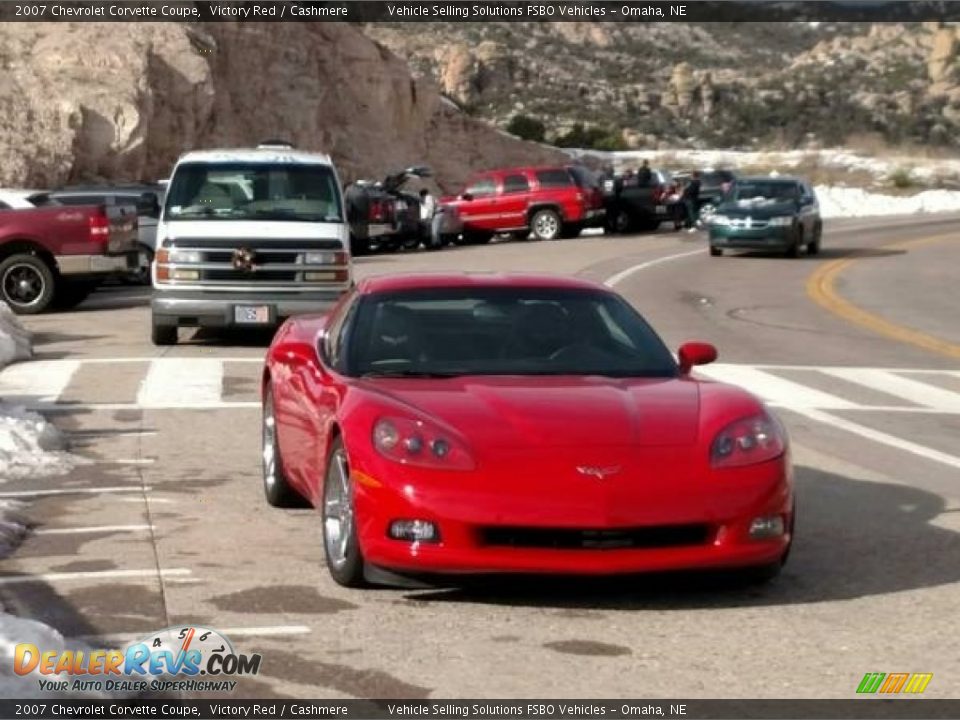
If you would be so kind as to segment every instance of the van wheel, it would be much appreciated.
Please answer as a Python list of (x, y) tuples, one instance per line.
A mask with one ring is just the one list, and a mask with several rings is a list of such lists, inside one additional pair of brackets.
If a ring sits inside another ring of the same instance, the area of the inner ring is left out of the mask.
[(711, 246), (710, 249), (710, 255), (714, 257), (718, 257), (723, 255), (723, 249), (719, 247)]
[(152, 321), (151, 335), (152, 343), (156, 346), (168, 346), (175, 345), (178, 340), (178, 330), (177, 326), (159, 325), (155, 317)]
[(804, 243), (802, 228), (798, 228), (796, 232), (796, 236), (794, 241), (786, 251), (785, 254), (787, 258), (797, 258), (800, 254), (800, 250)]
[(534, 238), (538, 240), (556, 240), (561, 235), (562, 222), (558, 213), (551, 209), (542, 209), (535, 212), (531, 219), (531, 227)]
[(806, 245), (807, 253), (811, 255), (815, 255), (819, 253), (821, 245), (822, 228), (818, 226), (815, 230), (813, 239)]
[(25, 315), (41, 313), (49, 307), (55, 295), (55, 278), (50, 266), (41, 258), (33, 254), (17, 254), (4, 259), (0, 266), (0, 298), (8, 304), (14, 313)]

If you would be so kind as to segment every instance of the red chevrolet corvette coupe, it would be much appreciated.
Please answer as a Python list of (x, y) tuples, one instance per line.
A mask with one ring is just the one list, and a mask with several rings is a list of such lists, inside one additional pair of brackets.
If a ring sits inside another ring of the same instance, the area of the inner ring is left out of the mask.
[(263, 379), (263, 468), (266, 499), (274, 507), (310, 503), (321, 511), (327, 566), (336, 583), (357, 587), (380, 571), (398, 575), (485, 573), (611, 574), (680, 569), (750, 569), (771, 577), (785, 560), (792, 540), (794, 501), (788, 442), (782, 425), (757, 398), (736, 387), (692, 378), (691, 367), (717, 358), (712, 345), (691, 342), (680, 347), (677, 362), (654, 331), (628, 303), (606, 287), (579, 279), (536, 275), (459, 274), (382, 276), (360, 282), (328, 316), (297, 316), (282, 325), (269, 349)]

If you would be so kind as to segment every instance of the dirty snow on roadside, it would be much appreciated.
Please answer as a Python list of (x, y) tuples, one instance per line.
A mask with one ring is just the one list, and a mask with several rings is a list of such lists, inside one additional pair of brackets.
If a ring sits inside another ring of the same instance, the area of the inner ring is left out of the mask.
[[(60, 474), (69, 471), (75, 460), (66, 450), (66, 443), (59, 431), (38, 414), (4, 402), (0, 396), (0, 489), (9, 480)], [(13, 673), (13, 658), (17, 643), (32, 643), (45, 650), (65, 649), (71, 645), (56, 630), (43, 624), (9, 615), (0, 604), (0, 697), (11, 698), (51, 697), (50, 693), (41, 691), (35, 675), (20, 677)], [(31, 337), (6, 304), (0, 301), (0, 370), (12, 362), (29, 360), (32, 356)], [(23, 504), (0, 497), (0, 560), (11, 553), (22, 541), (26, 532), (26, 521), (21, 514)]]
[(824, 218), (869, 217), (919, 214), (960, 211), (960, 191), (936, 190), (928, 190), (913, 195), (895, 196), (870, 192), (860, 188), (817, 186), (815, 190), (819, 201), (821, 214)]

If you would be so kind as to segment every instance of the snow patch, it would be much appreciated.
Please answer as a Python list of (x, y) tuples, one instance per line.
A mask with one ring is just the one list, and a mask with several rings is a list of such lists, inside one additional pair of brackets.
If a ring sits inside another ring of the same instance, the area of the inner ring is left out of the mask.
[(860, 188), (821, 186), (816, 186), (815, 191), (819, 201), (821, 214), (825, 218), (868, 217), (921, 214), (960, 211), (960, 191), (932, 190), (922, 192), (909, 196), (895, 196), (870, 192)]
[(15, 361), (28, 359), (32, 358), (31, 334), (22, 326), (17, 317), (5, 302), (0, 301), (0, 369)]

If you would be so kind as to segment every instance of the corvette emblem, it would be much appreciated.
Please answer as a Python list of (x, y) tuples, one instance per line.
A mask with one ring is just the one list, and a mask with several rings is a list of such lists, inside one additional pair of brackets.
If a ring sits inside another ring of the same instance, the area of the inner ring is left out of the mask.
[(603, 467), (597, 466), (577, 466), (576, 470), (581, 474), (595, 478), (599, 480), (603, 480), (610, 476), (620, 472), (621, 468), (620, 466), (607, 466)]
[(232, 257), (232, 265), (234, 269), (246, 272), (252, 272), (254, 268), (254, 263), (256, 258), (256, 254), (252, 249), (242, 247), (234, 250)]

